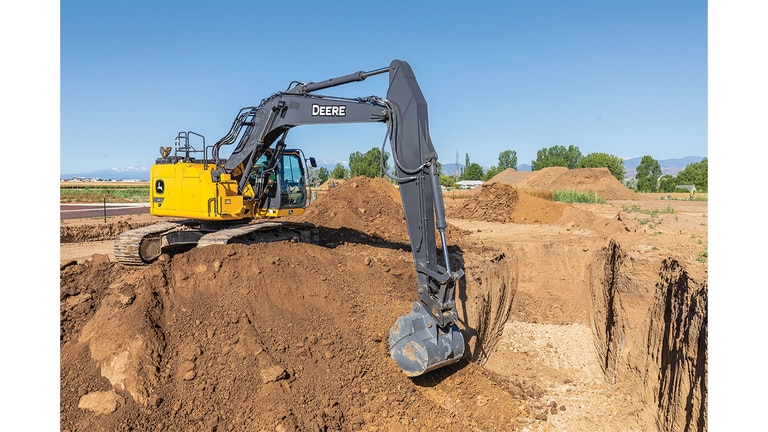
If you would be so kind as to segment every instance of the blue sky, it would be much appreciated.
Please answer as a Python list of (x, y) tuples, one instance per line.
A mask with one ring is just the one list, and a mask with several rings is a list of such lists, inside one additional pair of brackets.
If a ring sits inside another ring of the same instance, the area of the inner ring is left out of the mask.
[[(226, 134), (239, 108), (255, 105), (274, 92), (286, 89), (291, 81), (318, 81), (358, 71), (387, 67), (393, 58), (410, 62), (428, 102), (431, 136), (442, 164), (465, 161), (465, 156), (484, 166), (496, 165), (500, 151), (516, 150), (519, 164), (530, 164), (540, 149), (558, 145), (578, 147), (582, 153), (603, 152), (626, 158), (650, 155), (656, 159), (708, 156), (707, 113), (708, 10), (706, 1), (389, 1), (97, 1), (63, 0), (60, 4), (60, 94), (61, 102), (60, 169), (62, 174), (113, 168), (150, 167), (162, 146), (170, 146), (178, 131), (202, 133), (211, 144)], [(294, 127), (288, 141), (321, 161), (347, 161), (350, 153), (381, 146), (385, 131), (384, 124)], [(387, 95), (386, 74), (323, 92), (341, 96)]]

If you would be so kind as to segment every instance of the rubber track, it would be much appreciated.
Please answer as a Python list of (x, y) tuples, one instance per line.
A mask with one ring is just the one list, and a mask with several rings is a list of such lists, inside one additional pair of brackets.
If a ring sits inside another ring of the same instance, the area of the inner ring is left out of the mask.
[(227, 244), (233, 241), (238, 242), (241, 240), (246, 243), (255, 243), (267, 241), (287, 240), (302, 241), (308, 237), (308, 242), (314, 243), (318, 243), (318, 236), (316, 226), (309, 224), (282, 222), (260, 222), (222, 230), (204, 235), (198, 242), (198, 247), (202, 247), (214, 244)]
[[(242, 243), (246, 244), (279, 240), (319, 243), (319, 236), (317, 228), (313, 224), (282, 222), (259, 222), (220, 230), (206, 234), (197, 242), (197, 248), (215, 244)], [(173, 222), (162, 222), (126, 231), (118, 235), (114, 244), (114, 254), (117, 261), (125, 265), (138, 266), (146, 265), (150, 262), (142, 258), (140, 251), (142, 241), (147, 238), (158, 237), (175, 230), (186, 229), (186, 226), (195, 223), (191, 220), (177, 223)]]
[(147, 264), (140, 255), (140, 244), (143, 239), (154, 234), (158, 234), (178, 228), (185, 225), (181, 223), (165, 222), (158, 223), (126, 231), (118, 235), (114, 244), (114, 254), (118, 262), (127, 265), (143, 265)]

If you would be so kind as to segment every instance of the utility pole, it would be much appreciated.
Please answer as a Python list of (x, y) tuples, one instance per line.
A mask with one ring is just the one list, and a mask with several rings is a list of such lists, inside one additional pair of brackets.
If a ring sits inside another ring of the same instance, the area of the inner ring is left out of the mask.
[(459, 153), (457, 149), (456, 154), (456, 159), (454, 176), (455, 182), (458, 182), (459, 173), (458, 175), (459, 167), (458, 163), (459, 161)]

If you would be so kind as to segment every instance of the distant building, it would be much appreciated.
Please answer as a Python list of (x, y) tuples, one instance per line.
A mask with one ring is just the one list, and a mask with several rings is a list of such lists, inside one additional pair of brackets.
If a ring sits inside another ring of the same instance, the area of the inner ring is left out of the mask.
[(457, 186), (461, 189), (473, 189), (477, 187), (478, 186), (483, 184), (483, 181), (479, 180), (464, 180), (456, 183)]

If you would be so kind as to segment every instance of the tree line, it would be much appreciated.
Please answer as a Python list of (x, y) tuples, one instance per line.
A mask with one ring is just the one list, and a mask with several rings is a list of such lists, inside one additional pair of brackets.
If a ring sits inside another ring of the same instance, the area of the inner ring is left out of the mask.
[[(623, 160), (617, 156), (599, 152), (583, 155), (577, 146), (555, 146), (540, 149), (535, 160), (531, 161), (531, 170), (536, 171), (550, 167), (565, 167), (569, 169), (582, 168), (607, 168), (616, 179), (629, 188), (639, 192), (660, 192), (669, 193), (677, 191), (679, 185), (694, 185), (697, 191), (706, 193), (708, 188), (708, 158), (688, 165), (675, 176), (664, 174), (658, 161), (649, 155), (643, 156), (633, 179), (625, 180), (626, 172)], [(357, 176), (382, 177), (386, 173), (395, 174), (388, 164), (390, 154), (375, 147), (364, 154), (356, 151), (349, 156), (349, 170), (339, 163), (331, 171), (323, 167), (309, 169), (309, 184), (317, 186), (331, 179), (346, 179)], [(478, 164), (470, 160), (469, 154), (465, 154), (465, 165), (462, 171), (451, 176), (442, 173), (442, 164), (438, 163), (441, 184), (446, 187), (454, 187), (457, 181), (468, 180), (476, 180), (487, 181), (508, 168), (517, 170), (517, 154), (515, 150), (503, 150), (498, 157), (498, 164), (485, 170)]]

